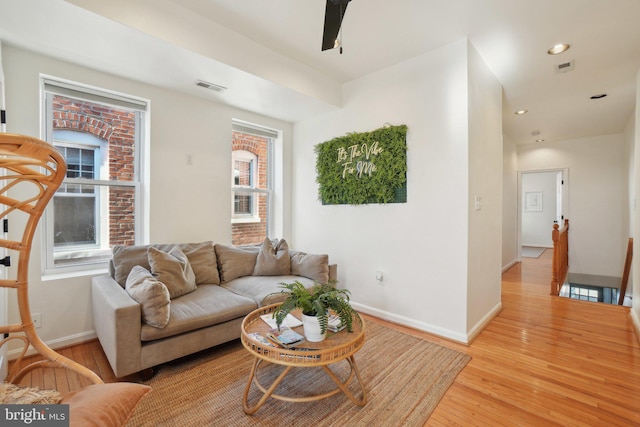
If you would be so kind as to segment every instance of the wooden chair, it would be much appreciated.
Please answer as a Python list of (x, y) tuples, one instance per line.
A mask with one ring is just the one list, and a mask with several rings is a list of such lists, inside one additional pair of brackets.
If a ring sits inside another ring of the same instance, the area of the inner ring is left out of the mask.
[[(6, 219), (8, 213), (13, 213), (13, 218), (22, 217), (17, 220), (12, 219), (12, 226), (24, 222), (22, 239), (18, 241), (0, 239), (0, 246), (10, 251), (18, 251), (17, 276), (15, 280), (7, 279), (0, 280), (0, 287), (15, 289), (21, 322), (17, 324), (0, 325), (0, 336), (8, 336), (0, 341), (0, 347), (13, 339), (23, 340), (24, 348), (9, 373), (6, 382), (17, 384), (31, 370), (41, 367), (66, 368), (88, 379), (91, 383), (98, 384), (104, 383), (100, 377), (89, 369), (61, 355), (45, 344), (37, 334), (30, 310), (28, 280), (29, 261), (34, 233), (45, 208), (66, 176), (67, 167), (63, 156), (51, 145), (43, 141), (28, 136), (0, 133), (0, 220)], [(21, 362), (30, 345), (43, 356), (43, 360), (37, 361), (21, 368)], [(24, 333), (17, 335), (8, 334)]]

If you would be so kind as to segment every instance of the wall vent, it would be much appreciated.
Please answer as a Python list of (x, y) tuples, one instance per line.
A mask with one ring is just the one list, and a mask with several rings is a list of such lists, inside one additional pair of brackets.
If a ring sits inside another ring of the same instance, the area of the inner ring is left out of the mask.
[(219, 93), (225, 91), (227, 88), (223, 86), (208, 82), (201, 80), (196, 80), (196, 85)]
[(558, 64), (554, 67), (556, 68), (556, 72), (560, 73), (564, 73), (575, 70), (575, 64), (574, 60), (570, 60), (570, 61)]

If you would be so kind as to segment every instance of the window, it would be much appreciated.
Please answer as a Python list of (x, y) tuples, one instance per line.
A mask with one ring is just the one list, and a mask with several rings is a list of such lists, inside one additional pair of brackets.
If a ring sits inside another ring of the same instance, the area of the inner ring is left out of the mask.
[(134, 98), (43, 76), (42, 83), (44, 106), (44, 138), (62, 152), (67, 164), (67, 176), (53, 198), (50, 208), (45, 213), (44, 230), (45, 272), (58, 272), (62, 270), (85, 269), (89, 266), (102, 267), (110, 257), (112, 245), (132, 245), (141, 242), (142, 227), (140, 190), (141, 184), (140, 155), (144, 137), (147, 103)]
[(258, 159), (256, 155), (250, 152), (242, 150), (236, 150), (232, 152), (233, 162), (233, 173), (234, 209), (232, 217), (237, 222), (260, 222), (257, 202), (260, 195), (256, 194), (257, 167)]
[[(98, 242), (99, 226), (97, 220), (99, 216), (99, 208), (94, 185), (76, 184), (68, 181), (63, 183), (54, 197), (54, 233), (53, 238), (55, 247), (80, 245), (91, 245), (96, 246)], [(54, 143), (56, 147), (65, 157), (67, 164), (67, 178), (76, 178), (95, 179), (97, 150), (94, 146), (84, 148), (62, 145), (54, 135)]]
[(232, 216), (232, 243), (236, 245), (260, 243), (274, 230), (274, 187), (274, 174), (276, 153), (275, 146), (280, 140), (279, 132), (243, 122), (234, 121), (232, 125)]

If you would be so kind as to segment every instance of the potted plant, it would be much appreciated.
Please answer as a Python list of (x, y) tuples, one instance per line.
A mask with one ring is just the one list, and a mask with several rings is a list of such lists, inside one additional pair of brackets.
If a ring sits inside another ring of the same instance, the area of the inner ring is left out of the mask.
[(293, 310), (297, 308), (301, 309), (303, 316), (302, 320), (306, 339), (312, 342), (322, 341), (326, 336), (328, 324), (329, 309), (333, 310), (339, 317), (346, 330), (352, 333), (354, 317), (360, 325), (362, 321), (358, 314), (349, 303), (349, 291), (345, 289), (338, 289), (330, 284), (321, 284), (317, 283), (308, 289), (303, 284), (296, 280), (292, 283), (281, 283), (282, 293), (288, 295), (282, 304), (273, 312), (273, 316), (279, 328), (287, 315)]

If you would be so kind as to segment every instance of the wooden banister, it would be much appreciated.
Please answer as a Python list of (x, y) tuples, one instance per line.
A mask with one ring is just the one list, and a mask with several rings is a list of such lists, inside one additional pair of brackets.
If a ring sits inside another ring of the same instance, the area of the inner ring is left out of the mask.
[(552, 233), (553, 247), (552, 273), (551, 288), (550, 294), (557, 296), (559, 295), (561, 286), (563, 285), (567, 275), (569, 262), (568, 257), (568, 242), (569, 220), (565, 218), (563, 227), (561, 229), (558, 223), (554, 224)]
[(629, 238), (626, 257), (621, 284), (618, 305), (623, 305), (625, 295), (629, 277), (631, 265), (633, 254), (633, 238)]

